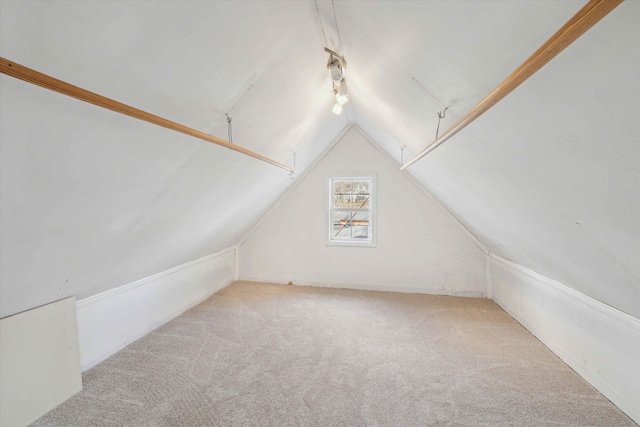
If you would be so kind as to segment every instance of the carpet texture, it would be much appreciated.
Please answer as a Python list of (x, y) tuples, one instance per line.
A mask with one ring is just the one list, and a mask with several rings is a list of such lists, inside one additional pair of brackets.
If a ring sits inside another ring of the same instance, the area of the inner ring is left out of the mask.
[(236, 282), (83, 374), (84, 390), (34, 423), (34, 426), (505, 426), (636, 426), (634, 422), (581, 378), (491, 300), (482, 299), (390, 293)]

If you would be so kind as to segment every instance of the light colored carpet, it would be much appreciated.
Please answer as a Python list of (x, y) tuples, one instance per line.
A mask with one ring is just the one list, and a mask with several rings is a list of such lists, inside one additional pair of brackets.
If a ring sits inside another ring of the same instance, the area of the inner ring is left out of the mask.
[(630, 426), (637, 425), (561, 361), (491, 300), (302, 287), (237, 282), (83, 374), (84, 390), (33, 424), (37, 426), (475, 426), (522, 426), (553, 425), (586, 426)]

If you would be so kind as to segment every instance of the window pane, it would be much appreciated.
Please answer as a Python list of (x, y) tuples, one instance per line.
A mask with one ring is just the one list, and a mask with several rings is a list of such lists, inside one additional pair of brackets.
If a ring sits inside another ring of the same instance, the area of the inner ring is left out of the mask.
[(355, 214), (352, 219), (351, 222), (353, 226), (369, 226), (370, 224), (370, 212), (366, 212), (360, 211), (356, 213)]
[(332, 216), (334, 219), (334, 221), (342, 220), (346, 220), (350, 218), (352, 213), (350, 210), (339, 209), (335, 209), (337, 210), (334, 210)]
[(353, 209), (357, 210), (359, 208), (359, 204), (356, 201), (356, 196), (353, 196), (352, 194), (351, 198), (349, 208), (353, 210)]
[(348, 195), (334, 195), (334, 207), (337, 208), (351, 208), (352, 204), (352, 196)]
[(351, 219), (352, 231), (351, 231), (353, 239), (370, 239), (370, 212), (366, 211), (359, 211), (353, 215), (353, 218)]
[(348, 217), (342, 219), (336, 220), (333, 224), (333, 233), (332, 231), (333, 238), (350, 238), (351, 232), (351, 226), (348, 220), (350, 218)]
[(352, 229), (352, 237), (355, 239), (368, 239), (369, 237), (369, 228), (371, 227), (365, 226), (353, 226)]
[(347, 225), (348, 220), (351, 218), (351, 211), (335, 210), (332, 216), (333, 217), (332, 221), (334, 225), (342, 226), (343, 225)]
[(351, 232), (351, 224), (350, 220), (353, 214), (351, 211), (337, 210), (333, 212), (332, 225), (333, 230), (332, 235), (333, 238), (350, 238)]
[(341, 195), (347, 194), (347, 195), (352, 193), (352, 181), (350, 180), (337, 180), (335, 181), (334, 182), (334, 194), (337, 195), (343, 194)]
[(370, 190), (369, 181), (359, 180), (354, 180), (352, 186), (352, 190), (354, 194), (366, 194), (366, 195), (370, 194)]
[(355, 209), (362, 208), (369, 208), (370, 206), (370, 199), (369, 195), (360, 194), (354, 196), (353, 207), (354, 205)]
[(335, 240), (336, 239), (350, 239), (351, 237), (351, 227), (345, 227), (343, 228), (339, 227), (335, 227), (333, 231), (333, 236), (331, 237)]

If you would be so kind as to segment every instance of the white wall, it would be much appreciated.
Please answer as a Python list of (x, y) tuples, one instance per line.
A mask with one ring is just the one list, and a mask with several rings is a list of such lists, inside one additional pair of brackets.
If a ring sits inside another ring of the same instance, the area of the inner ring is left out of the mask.
[(81, 367), (85, 371), (151, 331), (207, 298), (215, 292), (231, 283), (235, 278), (236, 248), (233, 247), (127, 285), (78, 301), (77, 306), (78, 329)]
[(489, 261), (490, 271), (490, 284), (494, 300), (539, 339), (573, 369), (637, 422), (640, 422), (640, 320), (635, 318), (552, 280), (491, 253)]
[[(486, 292), (485, 254), (464, 228), (404, 173), (399, 171), (399, 166), (374, 146), (355, 126), (329, 152), (268, 214), (240, 246), (239, 278), (243, 280), (263, 281), (284, 283), (291, 281), (299, 285), (333, 286), (441, 294), (485, 296)], [(364, 173), (375, 172), (377, 176), (377, 226), (376, 247), (338, 247), (325, 245), (328, 178), (330, 174)]]
[(78, 338), (76, 318), (76, 299), (72, 297), (5, 318), (0, 320), (0, 425), (8, 427), (26, 426), (54, 408), (82, 389), (82, 384), (78, 351)]

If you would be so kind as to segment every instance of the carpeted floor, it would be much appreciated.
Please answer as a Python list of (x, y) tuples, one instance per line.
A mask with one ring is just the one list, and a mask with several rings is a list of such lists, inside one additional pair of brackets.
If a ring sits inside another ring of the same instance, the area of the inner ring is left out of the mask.
[(579, 426), (632, 426), (637, 425), (561, 361), (491, 300), (302, 287), (237, 282), (83, 374), (84, 390), (33, 424), (37, 426), (448, 426), (521, 426), (556, 425)]

